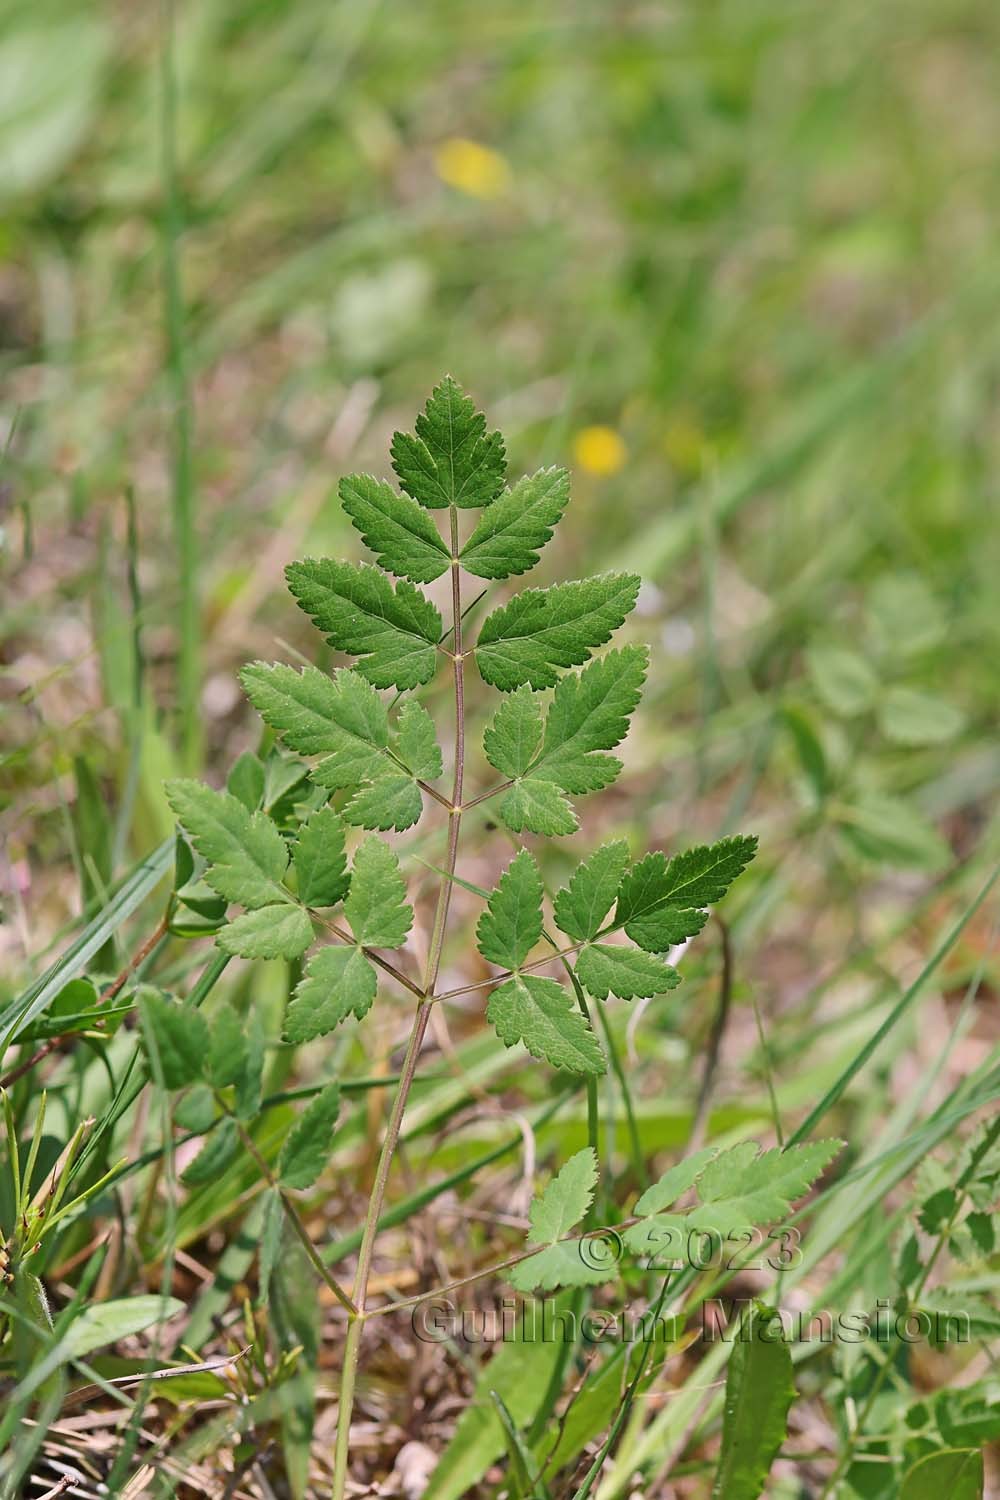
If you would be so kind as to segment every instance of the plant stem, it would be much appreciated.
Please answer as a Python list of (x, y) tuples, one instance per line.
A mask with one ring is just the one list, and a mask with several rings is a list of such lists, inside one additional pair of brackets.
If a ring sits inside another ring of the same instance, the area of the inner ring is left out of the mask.
[(234, 1117), (216, 1091), (216, 1102), (235, 1122), (242, 1145), (253, 1160), (270, 1187), (278, 1193), (285, 1214), (314, 1269), (331, 1292), (352, 1318), (356, 1318), (358, 1310), (354, 1302), (343, 1289), (321, 1259), (312, 1241), (295, 1204), (277, 1180), (243, 1123)]
[(164, 201), (162, 243), (167, 372), (172, 404), (172, 475), (171, 494), (180, 586), (178, 673), (178, 692), (184, 764), (189, 771), (198, 767), (201, 751), (198, 566), (199, 556), (195, 526), (195, 502), (192, 451), (192, 398), (185, 354), (184, 311), (179, 248), (183, 225), (176, 156), (177, 83), (175, 65), (174, 0), (161, 0), (162, 31), (160, 80), (161, 174)]
[(447, 851), (430, 941), (422, 997), (416, 1011), (368, 1205), (353, 1289), (353, 1301), (359, 1313), (347, 1329), (340, 1388), (331, 1500), (344, 1500), (348, 1471), (351, 1421), (361, 1340), (366, 1314), (367, 1293), (376, 1239), (392, 1163), (413, 1078), (432, 1009), (435, 988), (439, 974), (458, 852), (465, 756), (464, 671), (458, 524), (457, 508), (450, 507), (452, 565), (453, 661), (455, 709), (454, 776)]

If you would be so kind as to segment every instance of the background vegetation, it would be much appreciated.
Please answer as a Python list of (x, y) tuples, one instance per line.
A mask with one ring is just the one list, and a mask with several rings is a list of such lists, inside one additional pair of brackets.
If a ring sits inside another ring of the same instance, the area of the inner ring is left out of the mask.
[[(636, 6), (206, 0), (176, 8), (7, 1), (0, 8), (0, 319), (4, 348), (0, 1017), (100, 913), (81, 973), (107, 986), (156, 927), (173, 861), (164, 776), (204, 772), (217, 785), (260, 732), (235, 680), (242, 662), (314, 650), (281, 580), (293, 556), (361, 553), (334, 493), (341, 472), (385, 469), (388, 437), (450, 368), (508, 436), (512, 473), (568, 462), (575, 495), (541, 581), (626, 565), (646, 579), (633, 636), (654, 646), (649, 685), (618, 785), (583, 810), (591, 843), (612, 832), (658, 848), (752, 829), (762, 850), (727, 909), (737, 976), (705, 1125), (712, 1141), (786, 1136), (844, 1071), (863, 1061), (823, 1123), (849, 1145), (805, 1232), (805, 1304), (864, 1305), (893, 1291), (893, 1248), (1000, 1089), (993, 902), (976, 909), (868, 1061), (860, 1051), (970, 908), (996, 862), (997, 454), (1000, 13), (980, 0), (752, 1)], [(35, 1170), (39, 1183), (82, 1119), (102, 1122), (75, 1192), (127, 1155), (131, 1170), (48, 1237), (40, 1269), (59, 1310), (169, 1291), (191, 1315), (124, 1334), (95, 1376), (253, 1351), (237, 1366), (70, 1408), (33, 1459), (24, 1396), (11, 1401), (2, 1435), (38, 1495), (76, 1464), (79, 1495), (129, 1483), (223, 1496), (325, 1492), (337, 1385), (336, 1316), (292, 1246), (266, 1302), (255, 1278), (263, 1179), (249, 1158), (199, 1187), (177, 1181), (198, 1147), (198, 1114), (173, 1119), (149, 1089), (104, 1128), (139, 1043), (128, 1023), (106, 1045), (47, 1049), (43, 1028), (2, 1059), (23, 1157), (48, 1087)], [(549, 1114), (549, 1074), (495, 1047), (472, 998), (437, 1026), (425, 1093), (416, 1095), (394, 1199), (403, 1228), (380, 1243), (382, 1290), (402, 1296), (490, 1264), (518, 1244), (534, 1184), (586, 1141), (581, 1095)], [(851, 1465), (851, 1435), (878, 1353), (813, 1352), (799, 1361), (799, 1401), (771, 1494), (816, 1494), (846, 1455), (842, 1494), (890, 1494), (927, 1392), (989, 1376), (988, 1344), (954, 1355), (921, 1348), (887, 1380), (874, 1417), (882, 1464)], [(453, 1438), (487, 1351), (416, 1346), (403, 1325), (386, 1329), (358, 1396), (363, 1426), (356, 1477), (407, 1495)], [(717, 1006), (719, 954), (702, 940), (676, 997), (614, 1012), (648, 1164), (662, 1170), (688, 1143)], [(303, 1090), (337, 1073), (393, 1074), (409, 1018), (400, 1002), (328, 1044), (295, 1050), (278, 1043), (290, 969), (232, 964), (217, 988), (263, 1028), (270, 1112), (257, 1148), (273, 1157)], [(698, 1352), (668, 1362), (631, 1423), (601, 1494), (706, 1495), (717, 1453), (720, 1406)], [(352, 1096), (330, 1169), (300, 1207), (330, 1260), (354, 1253), (386, 1095), (374, 1085)], [(139, 976), (188, 997), (212, 966), (211, 942), (170, 937), (147, 956)], [(513, 1484), (502, 1447), (466, 1426), (465, 1449), (479, 1455), (441, 1495)], [(488, 827), (462, 860), (465, 880), (492, 887), (510, 841)], [(623, 1092), (608, 1085), (605, 1150), (630, 1182)], [(948, 1274), (978, 1298), (994, 1294), (997, 1262), (990, 1252)], [(8, 1137), (0, 1225), (12, 1228)], [(114, 997), (131, 1014), (133, 973)]]

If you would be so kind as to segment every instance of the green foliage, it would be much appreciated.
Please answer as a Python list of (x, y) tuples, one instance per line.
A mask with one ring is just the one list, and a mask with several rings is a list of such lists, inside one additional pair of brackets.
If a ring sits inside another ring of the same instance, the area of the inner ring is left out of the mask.
[(558, 981), (518, 973), (492, 991), (486, 1010), (487, 1019), (495, 1026), (498, 1035), (507, 1047), (520, 1041), (534, 1057), (550, 1062), (554, 1067), (581, 1074), (598, 1074), (606, 1071), (603, 1054), (586, 1018), (575, 1008), (572, 998)]
[(603, 845), (588, 859), (579, 864), (568, 884), (557, 893), (554, 904), (556, 925), (574, 942), (584, 942), (596, 936), (616, 899), (623, 875), (629, 863), (629, 849), (625, 840), (616, 840)]
[(331, 646), (358, 657), (358, 670), (377, 688), (393, 687), (404, 690), (429, 681), (435, 669), (442, 624), (438, 610), (419, 590), (404, 580), (394, 586), (377, 568), (367, 564), (359, 566), (329, 558), (291, 563), (285, 571), (291, 592)]
[(433, 391), (422, 414), (417, 418), (415, 436), (396, 432), (391, 447), (393, 466), (404, 490), (429, 509), (486, 507), (501, 494), (505, 470), (505, 445), (499, 432), (487, 433), (485, 417), (451, 377), (447, 375)]
[(541, 938), (543, 922), (542, 909), (543, 886), (536, 861), (528, 851), (522, 850), (509, 864), (488, 901), (487, 910), (481, 915), (477, 928), (477, 942), (479, 950), (487, 961), (512, 970), (518, 969)]
[(547, 1290), (562, 1286), (588, 1285), (606, 1280), (615, 1270), (589, 1266), (581, 1254), (579, 1240), (567, 1241), (565, 1237), (585, 1216), (592, 1201), (598, 1178), (598, 1165), (593, 1149), (584, 1148), (567, 1161), (540, 1197), (532, 1202), (529, 1217), (531, 1226), (527, 1238), (528, 1245), (543, 1247), (515, 1266), (510, 1275), (511, 1282), (519, 1291)]
[[(668, 1171), (659, 1181), (641, 1195), (634, 1208), (639, 1221), (625, 1231), (626, 1242), (636, 1254), (651, 1253), (670, 1246), (672, 1236), (664, 1231), (708, 1231), (724, 1240), (787, 1217), (793, 1202), (804, 1195), (842, 1148), (839, 1139), (807, 1143), (762, 1152), (755, 1142), (745, 1142), (721, 1152), (706, 1149)], [(700, 1201), (681, 1216), (663, 1213), (693, 1186)]]
[(720, 1457), (712, 1492), (713, 1500), (755, 1500), (763, 1492), (776, 1455), (786, 1435), (788, 1413), (795, 1396), (790, 1349), (784, 1340), (780, 1320), (772, 1309), (755, 1305), (746, 1317), (730, 1356), (727, 1374)]
[(550, 539), (569, 499), (569, 474), (564, 468), (551, 468), (522, 478), (511, 489), (488, 505), (481, 519), (460, 553), (463, 569), (477, 576), (493, 580), (527, 572), (538, 562), (540, 551)]
[(669, 991), (680, 983), (680, 974), (653, 954), (620, 945), (588, 944), (581, 952), (575, 963), (576, 975), (587, 991), (596, 998), (606, 1000), (610, 993), (627, 1000), (636, 997), (649, 997)]
[(195, 848), (210, 865), (204, 879), (224, 899), (252, 909), (291, 899), (281, 884), (288, 862), (288, 851), (275, 825), (263, 813), (250, 813), (243, 802), (228, 792), (219, 793), (193, 780), (175, 780), (167, 783), (166, 792), (171, 806)]
[(391, 486), (368, 475), (353, 475), (342, 480), (339, 487), (341, 503), (371, 551), (376, 553), (379, 566), (396, 576), (419, 582), (431, 582), (449, 568), (449, 553), (432, 519), (411, 499), (394, 491)]
[(335, 1082), (328, 1085), (313, 1099), (293, 1126), (282, 1147), (278, 1165), (278, 1177), (282, 1186), (293, 1189), (304, 1189), (313, 1185), (329, 1160), (332, 1138), (340, 1111), (340, 1086)]
[(309, 907), (332, 907), (343, 899), (350, 885), (350, 877), (347, 872), (345, 832), (342, 820), (332, 808), (324, 807), (313, 812), (300, 828), (293, 851), (293, 863), (297, 879), (299, 899)]
[(552, 687), (559, 681), (557, 668), (577, 665), (587, 660), (594, 650), (605, 644), (635, 606), (640, 581), (637, 575), (612, 573), (588, 579), (524, 591), (488, 616), (479, 631), (475, 656), (483, 681), (506, 692), (528, 683), (534, 690)]

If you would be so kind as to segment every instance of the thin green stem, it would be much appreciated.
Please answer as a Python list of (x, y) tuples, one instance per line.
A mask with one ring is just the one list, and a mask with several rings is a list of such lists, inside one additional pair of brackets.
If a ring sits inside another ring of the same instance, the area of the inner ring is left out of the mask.
[(184, 308), (180, 264), (180, 243), (183, 231), (183, 215), (176, 159), (177, 110), (174, 0), (161, 0), (162, 38), (160, 53), (161, 133), (161, 167), (163, 194), (162, 256), (164, 292), (164, 317), (167, 351), (167, 373), (172, 405), (172, 503), (180, 589), (179, 612), (178, 690), (184, 762), (188, 769), (196, 769), (201, 757), (199, 586), (198, 577), (199, 554), (195, 524), (195, 495), (192, 448), (192, 398), (186, 358)]
[(358, 1308), (321, 1259), (294, 1203), (275, 1177), (270, 1167), (241, 1121), (235, 1119), (218, 1092), (215, 1091), (216, 1102), (235, 1122), (241, 1142), (245, 1150), (251, 1157), (269, 1186), (278, 1193), (285, 1215), (301, 1244), (311, 1264), (321, 1279), (352, 1319), (357, 1318)]
[(431, 1012), (441, 961), (458, 851), (465, 754), (464, 668), (460, 572), (457, 560), (459, 545), (457, 508), (450, 507), (452, 566), (452, 626), (454, 642), (453, 665), (455, 709), (454, 775), (446, 857), (433, 924), (421, 999), (416, 1011), (368, 1205), (353, 1288), (353, 1302), (359, 1312), (346, 1333), (340, 1391), (331, 1500), (344, 1500), (348, 1474), (351, 1421), (362, 1333), (366, 1316), (367, 1294), (377, 1234), (393, 1160), (412, 1083)]

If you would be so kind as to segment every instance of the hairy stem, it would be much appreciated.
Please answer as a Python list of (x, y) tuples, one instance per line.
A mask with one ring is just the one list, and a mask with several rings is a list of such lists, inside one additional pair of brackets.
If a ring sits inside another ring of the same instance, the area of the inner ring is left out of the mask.
[(361, 1340), (366, 1316), (366, 1301), (376, 1239), (391, 1168), (412, 1083), (431, 1012), (441, 961), (458, 852), (465, 757), (464, 678), (461, 590), (458, 559), (459, 547), (457, 508), (450, 507), (452, 566), (452, 616), (455, 722), (453, 791), (449, 815), (448, 847), (432, 929), (422, 995), (416, 1011), (366, 1213), (352, 1297), (358, 1313), (347, 1330), (340, 1390), (331, 1500), (343, 1500), (347, 1481), (350, 1445), (350, 1429)]

